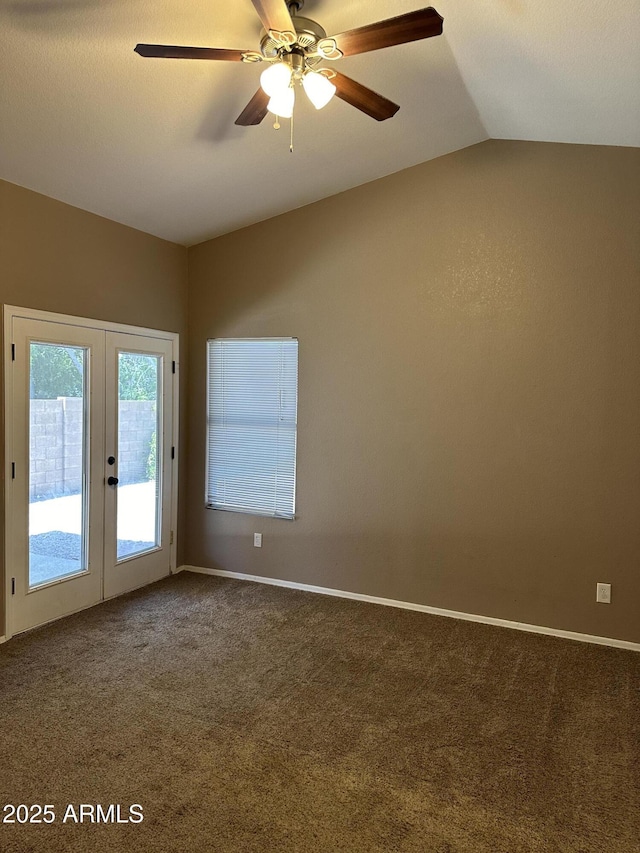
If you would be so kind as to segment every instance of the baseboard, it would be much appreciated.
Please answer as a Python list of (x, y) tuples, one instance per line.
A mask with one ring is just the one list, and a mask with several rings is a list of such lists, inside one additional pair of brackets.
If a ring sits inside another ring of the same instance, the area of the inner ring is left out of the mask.
[(608, 646), (640, 652), (640, 643), (558, 629), (440, 608), (335, 589), (253, 575), (188, 565), (182, 565), (177, 571), (187, 571), (277, 586), (393, 607), (412, 610), (429, 614), (509, 628), (526, 632), (542, 634), (588, 643)]
[(0, 644), (2, 644), (6, 642), (6, 637), (4, 636), (0, 636)]

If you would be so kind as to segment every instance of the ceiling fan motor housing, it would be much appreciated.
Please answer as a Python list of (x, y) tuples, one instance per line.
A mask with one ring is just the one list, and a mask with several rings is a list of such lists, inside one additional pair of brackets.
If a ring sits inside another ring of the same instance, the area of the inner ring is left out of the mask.
[[(263, 56), (268, 59), (276, 59), (284, 53), (290, 52), (297, 47), (302, 49), (305, 54), (313, 53), (319, 41), (326, 38), (326, 32), (323, 27), (313, 20), (295, 15), (292, 18), (297, 38), (296, 43), (292, 48), (288, 49), (270, 36), (268, 32), (263, 31), (260, 44), (260, 49)], [(308, 56), (306, 61), (309, 66), (315, 65), (322, 61), (322, 56)]]

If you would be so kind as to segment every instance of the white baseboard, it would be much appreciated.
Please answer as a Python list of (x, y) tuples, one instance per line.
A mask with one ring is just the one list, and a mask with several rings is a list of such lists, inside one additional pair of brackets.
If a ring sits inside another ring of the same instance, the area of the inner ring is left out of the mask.
[(177, 571), (186, 571), (272, 585), (393, 607), (412, 610), (429, 614), (509, 628), (522, 631), (543, 634), (583, 642), (608, 646), (640, 652), (640, 643), (529, 624), (499, 618), (467, 613), (419, 604), (329, 588), (265, 577), (188, 565), (182, 565)]
[(4, 636), (0, 636), (0, 644), (5, 643), (6, 641), (6, 637)]

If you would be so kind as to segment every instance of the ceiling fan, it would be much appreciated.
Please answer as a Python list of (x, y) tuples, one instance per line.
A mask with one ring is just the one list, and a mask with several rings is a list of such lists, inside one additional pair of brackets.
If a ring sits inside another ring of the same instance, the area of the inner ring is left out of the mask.
[(259, 51), (143, 44), (136, 44), (135, 52), (144, 57), (238, 61), (249, 63), (267, 62), (270, 66), (261, 74), (261, 86), (235, 121), (235, 125), (248, 126), (260, 124), (269, 111), (278, 117), (290, 118), (293, 114), (296, 83), (301, 82), (306, 94), (317, 109), (322, 108), (335, 95), (378, 121), (392, 118), (400, 106), (332, 68), (318, 67), (324, 62), (440, 35), (443, 28), (443, 19), (432, 6), (328, 37), (321, 24), (299, 15), (305, 0), (251, 0), (264, 27)]

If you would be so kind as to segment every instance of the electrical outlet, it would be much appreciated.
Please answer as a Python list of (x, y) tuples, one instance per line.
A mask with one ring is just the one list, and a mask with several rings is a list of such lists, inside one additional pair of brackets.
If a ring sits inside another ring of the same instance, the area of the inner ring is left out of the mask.
[(262, 533), (254, 533), (254, 547), (261, 548), (262, 546)]
[(599, 603), (611, 603), (611, 583), (597, 583), (597, 592), (596, 601)]

